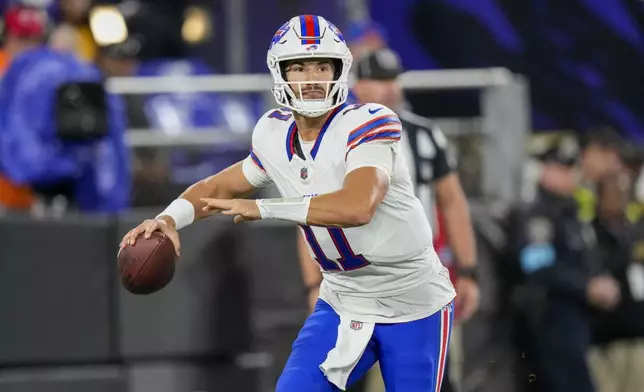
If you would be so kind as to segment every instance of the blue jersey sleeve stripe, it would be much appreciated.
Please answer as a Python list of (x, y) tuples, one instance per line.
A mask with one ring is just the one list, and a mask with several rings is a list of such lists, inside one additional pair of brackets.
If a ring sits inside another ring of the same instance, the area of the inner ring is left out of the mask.
[(386, 131), (398, 131), (398, 132), (402, 131), (402, 127), (400, 123), (396, 122), (387, 122), (383, 124), (373, 128), (366, 132), (364, 132), (358, 137), (349, 142), (347, 146), (350, 147), (354, 145), (364, 138), (374, 134), (380, 133)]
[(352, 149), (364, 143), (379, 140), (400, 140), (401, 136), (401, 132), (396, 130), (387, 129), (367, 135), (349, 147)]
[(252, 160), (261, 170), (265, 172), (265, 169), (263, 165), (257, 156), (254, 152), (252, 148), (251, 148), (250, 152), (250, 156)]
[(347, 141), (347, 145), (352, 144), (356, 140), (374, 129), (387, 125), (400, 124), (400, 121), (394, 116), (382, 116), (363, 124), (355, 129), (350, 133)]
[(349, 153), (349, 152), (357, 147), (362, 144), (375, 141), (399, 141), (401, 138), (401, 131), (394, 129), (383, 129), (385, 130), (378, 131), (364, 137), (352, 145), (348, 148), (345, 154), (345, 161)]
[(399, 120), (394, 116), (388, 115), (375, 118), (361, 125), (350, 132), (348, 139), (348, 145), (352, 142), (369, 131), (386, 124), (390, 124), (399, 123)]

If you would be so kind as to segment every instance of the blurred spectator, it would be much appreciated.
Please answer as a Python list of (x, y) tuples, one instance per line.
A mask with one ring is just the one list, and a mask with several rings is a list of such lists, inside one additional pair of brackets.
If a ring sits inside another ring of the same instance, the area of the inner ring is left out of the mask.
[(69, 37), (64, 42), (66, 49), (70, 49), (70, 46), (73, 42), (73, 52), (82, 59), (86, 61), (93, 62), (96, 58), (98, 49), (91, 30), (89, 22), (89, 11), (92, 0), (60, 0), (59, 7), (59, 23), (52, 33), (54, 39), (53, 46), (61, 50), (61, 35), (65, 36), (74, 35), (75, 37)]
[[(47, 14), (36, 8), (18, 5), (10, 7), (4, 15), (4, 31), (2, 47), (0, 51), (0, 76), (5, 73), (13, 58), (28, 50), (38, 47), (44, 40), (47, 21)], [(34, 200), (33, 195), (29, 187), (24, 184), (16, 184), (0, 172), (0, 207), (16, 210), (24, 210), (30, 208)]]
[(43, 47), (26, 51), (11, 63), (0, 86), (0, 171), (14, 183), (29, 185), (44, 203), (49, 204), (53, 202), (63, 210), (67, 204), (72, 209), (91, 212), (114, 212), (128, 206), (130, 190), (129, 155), (124, 142), (125, 119), (121, 101), (116, 97), (105, 93), (102, 87), (102, 75), (95, 67), (80, 61), (72, 54), (63, 53)]
[(633, 193), (634, 199), (628, 213), (634, 218), (644, 218), (644, 165), (639, 167), (637, 171), (634, 171), (635, 181)]
[(604, 128), (592, 130), (581, 136), (578, 143), (572, 137), (565, 137), (557, 141), (556, 145), (540, 155), (542, 161), (539, 170), (538, 186), (544, 190), (557, 194), (573, 194), (578, 204), (580, 217), (587, 222), (591, 221), (595, 215), (596, 199), (594, 187), (597, 181), (608, 173), (621, 170), (625, 166), (622, 157), (624, 144), (619, 134), (609, 129)]
[(580, 217), (586, 221), (592, 221), (596, 214), (597, 197), (595, 189), (598, 182), (609, 173), (624, 171), (625, 163), (623, 159), (624, 149), (624, 143), (619, 134), (611, 129), (605, 128), (599, 129), (593, 129), (581, 137), (580, 141), (581, 151), (579, 155), (579, 160), (580, 178), (578, 178), (578, 187), (575, 192), (575, 198), (579, 206), (579, 211)]
[[(417, 195), (423, 204), (429, 220), (433, 225), (435, 235), (446, 234), (446, 238), (456, 263), (454, 270), (461, 277), (456, 279), (455, 285), (458, 295), (456, 302), (458, 311), (463, 320), (469, 319), (478, 309), (479, 293), (475, 276), (476, 254), (468, 204), (456, 171), (456, 162), (451, 153), (447, 139), (442, 132), (432, 121), (406, 110), (403, 91), (396, 78), (403, 73), (402, 64), (397, 54), (389, 49), (378, 49), (366, 55), (356, 63), (356, 72), (357, 82), (353, 88), (354, 93), (361, 103), (373, 102), (382, 104), (396, 111), (403, 125), (403, 153), (409, 168)], [(450, 260), (446, 260), (448, 253), (446, 243), (434, 243), (435, 247), (442, 257), (442, 261), (450, 266)], [(435, 215), (436, 205), (442, 214), (446, 233), (440, 233), (436, 226), (438, 220)]]
[(75, 53), (77, 49), (79, 40), (78, 39), (78, 35), (73, 28), (69, 26), (64, 25), (60, 26), (53, 31), (49, 38), (48, 44), (51, 49), (59, 51), (71, 53)]
[(17, 5), (9, 8), (4, 15), (4, 30), (2, 48), (0, 51), (0, 73), (4, 73), (13, 58), (26, 50), (37, 47), (44, 42), (48, 20), (45, 12), (36, 8), (27, 6)]
[[(132, 171), (133, 181), (132, 206), (139, 206), (162, 205), (169, 196), (168, 192), (176, 193), (175, 189), (168, 189), (168, 167), (158, 149), (148, 148), (138, 148), (132, 155)], [(102, 71), (105, 77), (129, 77), (136, 76), (141, 63), (141, 58), (145, 43), (144, 36), (134, 33), (129, 35), (125, 41), (100, 47), (97, 56), (96, 63)], [(150, 129), (150, 123), (145, 112), (146, 96), (141, 94), (129, 94), (122, 96), (125, 106), (126, 118), (131, 129)]]
[(619, 134), (615, 131), (609, 128), (590, 129), (581, 138), (580, 142), (581, 152), (579, 158), (584, 182), (595, 184), (609, 172), (614, 172), (620, 170), (623, 166), (622, 154), (624, 143)]
[[(96, 56), (96, 63), (103, 72), (106, 77), (131, 77), (140, 76), (140, 69), (147, 59), (163, 56), (165, 51), (177, 52), (177, 46), (172, 34), (175, 30), (171, 24), (167, 23), (167, 15), (155, 13), (153, 7), (137, 1), (126, 1), (113, 8), (106, 8), (102, 10), (105, 14), (121, 16), (123, 24), (118, 27), (124, 31), (106, 30), (102, 28), (98, 31), (99, 41), (107, 41), (99, 47)], [(132, 156), (133, 189), (132, 198), (132, 206), (164, 205), (170, 195), (176, 194), (177, 190), (169, 187), (169, 171), (164, 152), (154, 148), (137, 148)], [(139, 130), (150, 130), (151, 122), (146, 113), (146, 107), (149, 97), (144, 94), (128, 94), (122, 96), (125, 106), (129, 128)], [(124, 34), (123, 41), (114, 42), (113, 38)], [(94, 16), (98, 22), (98, 10)]]
[[(108, 78), (113, 77), (130, 77), (135, 76), (140, 65), (141, 52), (144, 44), (141, 37), (134, 34), (130, 34), (125, 41), (115, 44), (108, 45), (100, 47), (97, 53), (96, 63), (103, 73), (104, 77)], [(143, 108), (143, 103), (145, 99), (143, 95), (133, 94), (122, 97), (126, 103), (127, 116), (129, 126), (135, 128), (147, 128), (149, 123), (145, 116)]]
[[(556, 168), (557, 186), (546, 188), (543, 184), (550, 185), (548, 181), (542, 182), (537, 197), (523, 212), (516, 229), (514, 242), (518, 261), (525, 280), (516, 293), (516, 303), (527, 333), (523, 348), (533, 360), (536, 367), (536, 386), (539, 391), (557, 392), (569, 391), (590, 392), (595, 390), (587, 364), (586, 355), (592, 341), (592, 328), (591, 319), (592, 309), (608, 310), (616, 306), (620, 298), (619, 286), (613, 278), (601, 273), (601, 262), (593, 229), (589, 222), (580, 218), (578, 205), (573, 195), (577, 181), (573, 165), (574, 155), (563, 154), (559, 151), (546, 157), (546, 167)], [(546, 180), (551, 173), (544, 172)]]
[(344, 32), (345, 39), (354, 58), (354, 61), (358, 61), (365, 55), (375, 50), (385, 48), (387, 47), (386, 34), (384, 28), (375, 22), (368, 20), (358, 21), (351, 24), (348, 27)]
[(631, 197), (632, 180), (626, 172), (610, 173), (602, 178), (597, 187), (598, 204), (597, 215), (594, 224), (603, 259), (603, 268), (606, 274), (612, 276), (618, 281), (621, 294), (621, 301), (615, 309), (597, 313), (594, 326), (595, 343), (599, 345), (598, 349), (593, 351), (591, 362), (598, 386), (602, 392), (640, 392), (644, 386), (644, 308), (644, 221), (635, 221), (628, 218), (627, 210)]
[(399, 113), (403, 111), (404, 107), (404, 93), (397, 79), (404, 72), (400, 58), (396, 53), (389, 49), (376, 49), (366, 54), (355, 62), (354, 69), (357, 80), (353, 88), (354, 93), (361, 103), (375, 102), (386, 106)]
[[(589, 311), (573, 310), (570, 300), (567, 316), (557, 322), (549, 321), (549, 325), (561, 324), (554, 329), (565, 337), (562, 327), (567, 318), (568, 328), (577, 330), (566, 349), (578, 353), (578, 360), (594, 339), (602, 347), (592, 355), (593, 373), (601, 391), (620, 391), (641, 390), (642, 382), (637, 375), (627, 370), (634, 365), (639, 366), (638, 361), (641, 355), (638, 342), (633, 340), (644, 330), (641, 306), (632, 298), (630, 285), (640, 274), (630, 272), (643, 266), (633, 262), (637, 247), (633, 245), (642, 229), (636, 229), (642, 217), (636, 204), (631, 202), (633, 179), (637, 177), (642, 162), (636, 148), (627, 149), (619, 135), (611, 129), (603, 128), (590, 131), (580, 138), (580, 148), (569, 138), (565, 138), (541, 157), (546, 161), (541, 170), (539, 199), (543, 201), (544, 191), (551, 194), (574, 196), (575, 203), (570, 202), (570, 215), (574, 209), (577, 220), (584, 226), (591, 221), (594, 230), (585, 229), (580, 231), (587, 240), (597, 236), (596, 257), (578, 257), (576, 281), (560, 267), (559, 280), (567, 280), (569, 293), (574, 293), (574, 286), (579, 299), (584, 276), (581, 272), (586, 268), (586, 300)], [(565, 340), (550, 336), (543, 319), (554, 314), (548, 300), (552, 297), (552, 277), (537, 279), (539, 271), (554, 270), (561, 263), (561, 256), (573, 253), (575, 243), (566, 241), (566, 236), (574, 240), (574, 235), (555, 222), (554, 213), (549, 220), (526, 218), (523, 236), (527, 244), (521, 254), (521, 265), (529, 283), (523, 287), (522, 298), (537, 310), (535, 315), (526, 316), (539, 337), (535, 342), (537, 368), (542, 371), (536, 383), (544, 390), (554, 390), (559, 385), (572, 387), (576, 377), (578, 382), (587, 371), (581, 360), (566, 370), (571, 377), (565, 378), (562, 372), (557, 374), (554, 364), (545, 363), (544, 352), (554, 358), (556, 345), (563, 345)], [(529, 242), (530, 232), (534, 237), (535, 226), (551, 227), (551, 235), (540, 234), (552, 240)], [(587, 390), (588, 385), (585, 375), (583, 383), (574, 390)], [(644, 287), (644, 272), (641, 271), (641, 283), (635, 283), (636, 287)], [(567, 257), (568, 273), (573, 266), (572, 257)], [(563, 309), (564, 300), (559, 296), (561, 303), (554, 307)], [(573, 323), (575, 313), (577, 320)]]
[(141, 40), (135, 36), (130, 36), (124, 41), (117, 44), (107, 45), (100, 48), (96, 59), (96, 63), (103, 71), (106, 77), (131, 77), (135, 75), (140, 63), (140, 54), (142, 46)]
[(633, 221), (638, 221), (644, 217), (644, 145), (631, 143), (626, 146), (623, 159), (624, 159), (626, 170), (632, 181), (632, 199), (628, 207), (627, 214), (629, 219)]

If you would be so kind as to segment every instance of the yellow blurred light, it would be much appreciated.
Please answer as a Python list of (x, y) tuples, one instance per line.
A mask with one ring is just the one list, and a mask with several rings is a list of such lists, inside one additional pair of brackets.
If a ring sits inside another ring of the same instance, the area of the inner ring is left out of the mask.
[(186, 9), (184, 21), (182, 28), (182, 36), (185, 41), (193, 44), (201, 42), (210, 37), (212, 30), (212, 24), (211, 19), (206, 11), (202, 8), (194, 6)]
[(92, 9), (90, 13), (90, 26), (94, 39), (99, 46), (104, 46), (124, 42), (128, 36), (128, 30), (123, 16), (115, 6), (99, 6)]

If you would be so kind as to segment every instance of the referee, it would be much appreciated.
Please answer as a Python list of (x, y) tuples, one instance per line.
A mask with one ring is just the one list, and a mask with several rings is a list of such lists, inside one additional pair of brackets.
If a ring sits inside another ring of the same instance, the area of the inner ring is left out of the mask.
[[(449, 152), (447, 140), (441, 131), (428, 119), (417, 115), (405, 109), (405, 100), (397, 78), (403, 71), (400, 60), (394, 52), (386, 48), (375, 51), (358, 61), (355, 69), (357, 81), (352, 92), (354, 97), (360, 102), (373, 102), (385, 105), (397, 113), (403, 125), (402, 153), (407, 162), (416, 190), (416, 194), (423, 204), (429, 219), (433, 224), (435, 237), (445, 237), (455, 259), (458, 279), (456, 279), (457, 303), (460, 309), (460, 318), (465, 320), (470, 318), (478, 309), (479, 293), (476, 277), (476, 249), (468, 204), (455, 169), (455, 161)], [(441, 244), (436, 244), (439, 249)]]

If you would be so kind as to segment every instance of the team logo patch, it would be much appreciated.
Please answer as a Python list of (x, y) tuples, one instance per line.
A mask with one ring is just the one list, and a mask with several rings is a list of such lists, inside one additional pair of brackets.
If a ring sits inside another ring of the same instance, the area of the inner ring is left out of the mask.
[(318, 46), (314, 44), (315, 45), (312, 45), (306, 48), (307, 51), (314, 51), (318, 49)]
[(355, 331), (361, 330), (363, 326), (363, 323), (358, 321), (352, 320), (350, 323), (350, 328)]
[(306, 180), (308, 177), (308, 168), (304, 167), (300, 169), (300, 176), (302, 180)]

